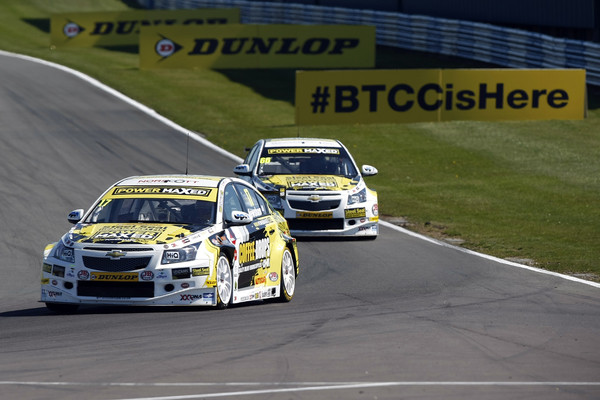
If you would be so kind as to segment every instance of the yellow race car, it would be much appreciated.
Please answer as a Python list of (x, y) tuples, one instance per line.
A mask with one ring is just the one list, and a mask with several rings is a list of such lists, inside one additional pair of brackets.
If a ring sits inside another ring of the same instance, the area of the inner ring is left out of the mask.
[(57, 242), (47, 246), (43, 257), (41, 283), (41, 299), (51, 311), (72, 312), (81, 304), (176, 306), (192, 305), (226, 307), (232, 304), (265, 299), (291, 300), (295, 292), (296, 278), (299, 270), (297, 246), (284, 218), (272, 208), (262, 195), (249, 184), (236, 178), (178, 175), (133, 176), (122, 180), (107, 189), (87, 212), (82, 209), (72, 211), (67, 218), (75, 226)]
[(378, 194), (366, 186), (363, 176), (377, 175), (377, 168), (364, 164), (360, 170), (345, 146), (339, 140), (308, 138), (283, 138), (281, 139), (261, 139), (250, 149), (244, 163), (235, 167), (234, 172), (257, 188), (271, 204), (278, 211), (286, 218), (293, 236), (356, 236), (375, 239), (379, 232)]

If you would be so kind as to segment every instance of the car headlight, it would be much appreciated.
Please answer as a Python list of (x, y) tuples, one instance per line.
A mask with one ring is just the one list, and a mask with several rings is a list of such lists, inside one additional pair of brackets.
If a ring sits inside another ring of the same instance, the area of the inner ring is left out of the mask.
[(357, 193), (348, 195), (348, 200), (347, 204), (350, 205), (352, 204), (365, 202), (367, 199), (366, 189), (363, 189)]
[(268, 193), (264, 195), (264, 196), (274, 209), (281, 209), (283, 208), (280, 195), (279, 193)]
[(54, 257), (58, 259), (69, 263), (75, 263), (74, 249), (70, 247), (65, 246), (61, 240), (56, 246), (55, 249), (54, 253)]
[(194, 260), (196, 257), (198, 247), (200, 243), (192, 245), (179, 249), (173, 249), (165, 250), (163, 253), (161, 264), (168, 264), (177, 263)]

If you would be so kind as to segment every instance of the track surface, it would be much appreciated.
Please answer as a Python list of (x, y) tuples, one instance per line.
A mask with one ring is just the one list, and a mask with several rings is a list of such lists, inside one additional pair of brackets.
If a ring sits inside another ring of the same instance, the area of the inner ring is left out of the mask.
[[(139, 174), (184, 172), (186, 138), (178, 132), (86, 82), (63, 71), (0, 54), (0, 190), (2, 194), (0, 252), (0, 398), (29, 399), (192, 399), (221, 397), (247, 399), (281, 398), (290, 399), (585, 399), (600, 398), (600, 288), (522, 269), (434, 244), (385, 227), (375, 242), (300, 242), (301, 271), (294, 300), (288, 304), (259, 304), (226, 310), (84, 307), (78, 315), (52, 315), (39, 301), (40, 257), (44, 244), (57, 240), (69, 227), (65, 215), (74, 208), (87, 208), (105, 188), (122, 177)], [(191, 141), (190, 173), (229, 174), (235, 161)]]

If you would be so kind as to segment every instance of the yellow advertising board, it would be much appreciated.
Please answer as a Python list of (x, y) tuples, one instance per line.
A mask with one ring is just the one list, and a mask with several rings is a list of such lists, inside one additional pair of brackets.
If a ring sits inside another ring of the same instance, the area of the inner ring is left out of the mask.
[(421, 70), (362, 70), (296, 71), (296, 125), (417, 122), (463, 120), (508, 120), (583, 119), (585, 114), (585, 69), (561, 69), (557, 70), (535, 69), (425, 69)]
[(231, 24), (226, 26), (195, 26), (143, 27), (140, 34), (140, 68), (193, 68), (197, 67), (219, 69), (264, 68), (373, 68), (375, 61), (375, 26), (319, 25), (291, 25), (287, 24), (265, 25), (251, 25)]
[(174, 10), (149, 10), (114, 12), (97, 12), (52, 14), (51, 19), (51, 44), (55, 46), (68, 46), (81, 47), (123, 45), (138, 45), (140, 28), (147, 26), (172, 26), (176, 25), (191, 26), (209, 26), (240, 22), (240, 11), (236, 8), (225, 8), (223, 9), (196, 9)]

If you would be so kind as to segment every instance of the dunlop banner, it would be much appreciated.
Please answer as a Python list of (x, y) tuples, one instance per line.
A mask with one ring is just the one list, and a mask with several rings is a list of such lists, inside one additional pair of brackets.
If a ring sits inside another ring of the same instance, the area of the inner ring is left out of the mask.
[(323, 25), (249, 25), (233, 24), (225, 26), (215, 26), (143, 27), (140, 36), (140, 68), (191, 68), (198, 67), (219, 69), (267, 68), (373, 68), (375, 61), (375, 27), (369, 26)]
[(456, 69), (452, 70), (426, 69), (422, 70), (350, 70), (328, 71), (296, 71), (296, 125), (417, 122), (463, 120), (514, 120), (583, 119), (585, 114), (585, 69), (538, 70), (496, 69)]
[(51, 44), (55, 46), (68, 46), (89, 47), (97, 45), (105, 46), (118, 45), (138, 45), (140, 28), (146, 26), (171, 26), (175, 25), (192, 26), (214, 25), (240, 22), (240, 10), (235, 8), (228, 9), (197, 9), (175, 10), (149, 10), (114, 12), (98, 12), (55, 14), (51, 16)]

